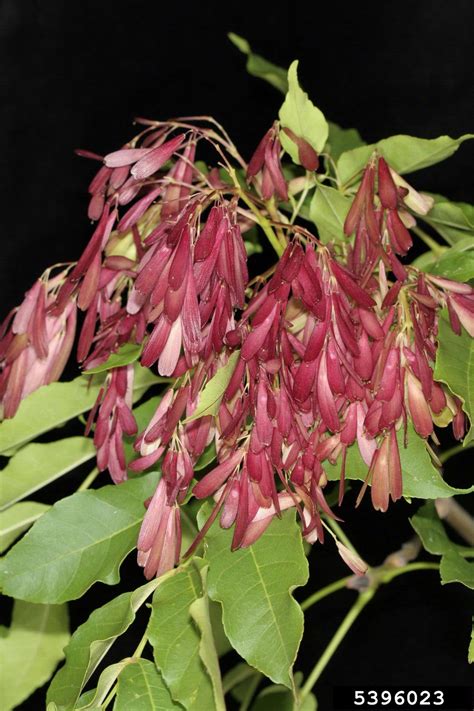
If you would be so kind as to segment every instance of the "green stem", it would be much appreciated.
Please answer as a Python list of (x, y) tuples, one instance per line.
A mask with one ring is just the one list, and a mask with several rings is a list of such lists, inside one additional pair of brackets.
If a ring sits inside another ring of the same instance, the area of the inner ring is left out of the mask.
[(446, 451), (439, 454), (439, 459), (443, 464), (449, 459), (459, 453), (466, 451), (470, 448), (474, 446), (474, 441), (470, 441), (467, 445), (459, 444), (454, 446)]
[(224, 694), (226, 694), (236, 686), (246, 681), (250, 678), (256, 675), (260, 677), (262, 675), (257, 670), (249, 666), (244, 665), (242, 669), (240, 670), (238, 675), (234, 675), (234, 676), (229, 683), (229, 677), (233, 670), (223, 677), (222, 685)]
[(250, 209), (257, 218), (258, 223), (267, 237), (270, 243), (279, 257), (281, 257), (286, 246), (286, 240), (283, 244), (284, 236), (281, 242), (273, 230), (270, 222), (260, 211), (254, 203), (250, 200), (242, 189), (236, 175), (235, 170), (229, 168), (229, 172), (232, 178), (239, 197)]
[(400, 575), (407, 573), (414, 572), (421, 570), (439, 570), (439, 564), (435, 563), (423, 562), (414, 562), (400, 568), (394, 568), (393, 570), (389, 570), (381, 574), (380, 578), (380, 582), (387, 584)]
[(298, 216), (302, 206), (311, 187), (315, 185), (310, 183), (308, 171), (306, 174), (307, 182), (302, 192), (298, 201), (294, 206), (293, 212), (290, 220), (290, 224), (293, 225), (295, 221)]
[(141, 658), (141, 656), (148, 640), (148, 629), (146, 629), (137, 647), (132, 655), (133, 658)]
[[(280, 222), (280, 217), (277, 209), (275, 203), (275, 199), (273, 196), (270, 200), (266, 201), (265, 205), (271, 218), (275, 222)], [(284, 251), (287, 245), (287, 241), (284, 235), (283, 231), (281, 227), (276, 226), (276, 232), (277, 238)]]
[[(350, 628), (365, 607), (375, 594), (380, 583), (386, 584), (400, 575), (421, 570), (439, 570), (439, 564), (426, 562), (410, 563), (400, 568), (376, 571), (369, 588), (359, 593), (358, 598), (347, 614), (304, 684), (299, 697), (299, 705), (301, 705), (316, 683)], [(302, 609), (306, 609), (319, 600), (345, 586), (349, 578), (345, 578), (334, 583), (319, 591), (302, 603)]]
[[(141, 658), (141, 655), (145, 647), (148, 640), (147, 631), (148, 633), (148, 627), (144, 633), (141, 639), (134, 652), (131, 656), (137, 659)], [(101, 706), (102, 711), (106, 711), (105, 710), (117, 693), (118, 685), (117, 681)]]
[(95, 480), (99, 474), (100, 473), (98, 469), (99, 468), (94, 468), (77, 489), (78, 492), (87, 490), (90, 486)]
[(248, 206), (258, 219), (258, 223), (262, 229), (278, 256), (281, 257), (283, 253), (284, 249), (273, 230), (269, 221), (260, 212), (253, 202), (246, 197), (244, 193), (240, 189), (239, 196), (243, 202)]
[(256, 674), (248, 683), (247, 692), (245, 695), (239, 708), (239, 711), (247, 711), (249, 707), (256, 690), (261, 680), (262, 676), (261, 674)]
[(189, 527), (193, 535), (197, 535), (199, 531), (198, 530), (195, 524), (192, 519), (189, 515), (183, 505), (181, 509), (181, 516), (183, 520)]
[(109, 694), (106, 698), (101, 706), (102, 711), (104, 711), (113, 699), (117, 693), (118, 683), (115, 683), (115, 684)]
[(325, 597), (337, 591), (346, 587), (349, 580), (351, 580), (353, 576), (348, 576), (332, 583), (317, 591), (301, 603), (301, 609), (304, 611), (321, 600)]
[(360, 558), (362, 558), (339, 524), (333, 519), (329, 517), (325, 517), (326, 521), (328, 525), (336, 535), (339, 539), (349, 550)]
[(411, 228), (416, 235), (432, 250), (436, 257), (440, 257), (444, 252), (446, 248), (439, 244), (423, 230), (416, 226)]
[(359, 615), (375, 594), (376, 588), (370, 588), (360, 593), (356, 601), (347, 614), (333, 637), (307, 679), (301, 690), (299, 699), (300, 706), (312, 689), (336, 651), (339, 645)]
[(243, 192), (241, 192), (240, 197), (245, 204), (251, 209), (253, 213), (258, 219), (258, 223), (264, 232), (268, 240), (279, 257), (284, 253), (284, 249), (266, 217), (262, 215), (258, 208), (254, 205), (252, 201), (247, 198)]

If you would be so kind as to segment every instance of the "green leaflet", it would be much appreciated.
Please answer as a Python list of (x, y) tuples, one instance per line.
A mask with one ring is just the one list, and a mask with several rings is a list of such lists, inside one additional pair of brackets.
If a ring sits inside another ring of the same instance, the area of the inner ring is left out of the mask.
[[(154, 396), (136, 408), (133, 409), (133, 413), (137, 423), (138, 433), (141, 433), (147, 427), (157, 408), (161, 399), (161, 396)], [(131, 437), (126, 437), (124, 443), (125, 456), (127, 463), (134, 459), (138, 456), (133, 446), (136, 439), (136, 435)]]
[(26, 530), (46, 511), (50, 508), (48, 505), (31, 501), (17, 503), (6, 511), (0, 513), (0, 552), (3, 552)]
[(200, 458), (194, 466), (194, 471), (199, 471), (205, 468), (215, 460), (216, 456), (216, 449), (214, 439), (204, 451)]
[(243, 236), (245, 249), (248, 257), (262, 252), (263, 248), (260, 242), (260, 233), (258, 228), (255, 225), (245, 232)]
[(337, 172), (340, 183), (344, 186), (352, 183), (358, 178), (376, 148), (376, 144), (370, 144), (368, 145), (363, 145), (342, 153), (337, 162)]
[[(263, 536), (250, 547), (231, 552), (232, 531), (223, 529), (217, 524), (212, 525), (205, 538), (207, 544), (205, 558), (209, 564), (208, 579), (208, 593), (210, 598), (221, 603), (223, 612), (223, 623), (226, 634), (235, 650), (251, 665), (275, 681), (289, 688), (293, 687), (292, 668), (303, 633), (303, 613), (291, 594), (294, 589), (305, 584), (308, 578), (308, 565), (303, 549), (300, 530), (295, 521), (294, 512), (283, 514), (282, 519), (275, 519)], [(210, 512), (209, 505), (205, 503), (198, 517), (202, 523)]]
[[(125, 343), (116, 352), (111, 354), (105, 362), (84, 372), (83, 375), (90, 375), (105, 372), (111, 369), (128, 365), (138, 360), (143, 350), (143, 344), (139, 345), (131, 343)], [(170, 380), (167, 378), (163, 380)]]
[(95, 457), (96, 451), (92, 439), (77, 436), (62, 439), (46, 444), (31, 443), (27, 445), (18, 451), (9, 461), (6, 467), (0, 471), (0, 509), (4, 509), (13, 503), (28, 496), (84, 463)]
[[(204, 596), (195, 600), (190, 606), (189, 611), (191, 616), (198, 628), (201, 636), (199, 647), (199, 655), (211, 679), (213, 690), (216, 711), (226, 711), (219, 664), (210, 616), (209, 600), (206, 594)], [(205, 589), (205, 568), (201, 572), (203, 580), (203, 592)]]
[(437, 230), (442, 237), (451, 245), (455, 245), (460, 241), (468, 238), (474, 242), (474, 205), (458, 202), (452, 202), (441, 196), (435, 195), (431, 195), (435, 199), (435, 203), (427, 215), (421, 218)]
[(154, 580), (130, 592), (123, 593), (105, 605), (93, 611), (86, 622), (77, 628), (65, 650), (66, 661), (64, 666), (59, 670), (53, 679), (48, 691), (47, 701), (54, 701), (60, 711), (67, 711), (73, 708), (87, 682), (116, 639), (128, 629), (134, 620), (137, 611), (156, 588), (165, 578)]
[(473, 619), (473, 623), (471, 631), (471, 638), (468, 651), (468, 662), (470, 663), (474, 663), (474, 616)]
[(174, 700), (182, 704), (186, 709), (211, 711), (216, 708), (214, 698), (213, 686), (200, 655), (201, 651), (201, 635), (192, 618), (190, 610), (191, 604), (203, 597), (201, 570), (204, 564), (202, 560), (195, 557), (177, 569), (174, 575), (165, 581), (156, 591), (153, 598), (152, 610), (148, 630), (148, 638), (154, 650), (155, 662)]
[(467, 134), (457, 138), (452, 138), (448, 136), (441, 136), (435, 139), (425, 139), (404, 135), (398, 135), (383, 139), (374, 144), (360, 147), (345, 152), (341, 155), (337, 164), (338, 175), (343, 184), (351, 183), (365, 166), (372, 153), (376, 149), (382, 154), (393, 169), (401, 174), (413, 172), (437, 163), (446, 159), (456, 152), (463, 142), (472, 138), (473, 134)]
[(132, 409), (137, 423), (139, 433), (146, 428), (154, 414), (163, 396), (159, 395), (151, 398), (136, 408)]
[(462, 554), (466, 552), (472, 551), (472, 549), (457, 545), (449, 539), (444, 526), (437, 513), (434, 503), (430, 501), (424, 504), (410, 520), (412, 526), (420, 538), (426, 551), (435, 555), (442, 555), (454, 551)]
[(220, 604), (208, 599), (210, 618), (217, 655), (220, 657), (232, 650), (232, 646), (225, 634), (222, 621), (222, 609)]
[(435, 262), (436, 258), (432, 250), (424, 252), (412, 261), (411, 265), (423, 271), (429, 272), (432, 266)]
[(204, 416), (211, 415), (216, 416), (224, 393), (230, 381), (238, 361), (240, 354), (240, 350), (233, 352), (224, 366), (218, 369), (217, 373), (208, 381), (200, 395), (197, 407), (193, 414), (184, 421), (189, 422)]
[(9, 711), (24, 701), (37, 688), (41, 687), (50, 677), (58, 663), (63, 657), (63, 649), (69, 640), (67, 605), (38, 605), (15, 600), (11, 626), (5, 636), (0, 636), (0, 694), (2, 711)]
[(344, 129), (337, 124), (330, 121), (328, 123), (329, 130), (328, 143), (327, 149), (334, 160), (338, 159), (342, 153), (364, 145), (366, 144), (361, 137), (357, 129), (352, 128)]
[(69, 382), (57, 382), (41, 387), (23, 400), (14, 418), (3, 421), (0, 425), (0, 453), (14, 449), (50, 430), (83, 413), (92, 407), (97, 397), (100, 387), (98, 382), (92, 384), (81, 376)]
[(182, 709), (181, 705), (174, 703), (161, 676), (153, 663), (144, 659), (136, 659), (125, 667), (118, 677), (118, 685), (114, 711), (164, 711)]
[[(294, 711), (294, 700), (292, 692), (280, 685), (273, 685), (262, 690), (252, 705), (250, 711), (274, 711), (278, 709), (278, 711)], [(317, 707), (316, 697), (311, 692), (298, 708), (298, 711), (316, 711)]]
[(442, 556), (440, 566), (441, 584), (447, 584), (453, 582), (458, 582), (474, 590), (474, 562), (470, 562), (465, 559), (456, 551), (450, 551)]
[(255, 254), (263, 253), (263, 248), (261, 244), (257, 241), (253, 241), (245, 239), (244, 244), (246, 251), (247, 256), (249, 257)]
[(136, 363), (134, 371), (133, 400), (133, 402), (137, 402), (151, 386), (164, 382), (169, 382), (169, 378), (162, 378), (154, 373), (149, 369)]
[[(401, 430), (397, 433), (403, 477), (403, 496), (409, 498), (421, 498), (426, 499), (445, 498), (458, 494), (465, 494), (474, 491), (474, 486), (466, 489), (459, 489), (451, 486), (444, 481), (432, 462), (423, 439), (417, 435), (412, 426), (408, 426), (408, 446), (405, 450), (403, 443), (403, 434)], [(356, 443), (347, 449), (346, 470), (346, 478), (364, 481), (367, 475), (368, 468), (361, 457)], [(324, 467), (329, 480), (338, 480), (340, 476), (340, 461), (335, 466), (325, 462)]]
[[(91, 702), (95, 696), (97, 691), (97, 687), (89, 690), (80, 696), (77, 702), (77, 707), (85, 706)], [(53, 703), (55, 702), (50, 702), (47, 707), (47, 711), (50, 711), (50, 706), (52, 707), (51, 711), (59, 711), (58, 707)]]
[(325, 243), (332, 241), (341, 241), (344, 237), (343, 228), (344, 222), (351, 205), (351, 199), (346, 197), (336, 189), (322, 185), (318, 185), (311, 200), (310, 211), (310, 219), (316, 224), (321, 241)]
[[(321, 153), (326, 143), (329, 131), (327, 122), (323, 114), (311, 101), (299, 85), (297, 73), (298, 61), (293, 61), (288, 71), (288, 82), (289, 88), (284, 102), (279, 111), (281, 126), (289, 128), (297, 136), (306, 140), (316, 152)], [(280, 139), (283, 147), (295, 163), (300, 164), (297, 145), (281, 130)]]
[(472, 237), (467, 237), (459, 241), (452, 248), (448, 248), (439, 257), (435, 257), (431, 252), (433, 258), (425, 265), (419, 266), (426, 271), (433, 274), (462, 282), (467, 282), (474, 277), (474, 233)]
[(440, 314), (439, 322), (438, 347), (434, 375), (435, 379), (448, 385), (451, 391), (462, 399), (464, 410), (468, 416), (471, 423), (471, 427), (464, 440), (464, 445), (473, 439), (474, 403), (474, 341), (463, 328), (461, 335), (456, 335), (451, 329), (446, 310)]
[(130, 656), (120, 661), (105, 668), (100, 674), (94, 694), (82, 701), (81, 704), (77, 703), (74, 708), (75, 711), (100, 711), (101, 707), (119, 676), (134, 660)]
[(5, 594), (33, 602), (58, 603), (78, 598), (94, 583), (98, 581), (111, 585), (119, 581), (119, 567), (126, 555), (135, 547), (136, 539), (144, 514), (143, 501), (154, 493), (158, 476), (154, 473), (117, 485), (109, 485), (99, 489), (80, 492), (61, 500), (39, 519), (33, 527), (10, 551), (0, 562), (0, 583)]
[[(5, 455), (44, 433), (59, 426), (89, 410), (94, 404), (100, 389), (101, 378), (85, 378), (81, 376), (69, 382), (57, 382), (41, 387), (23, 400), (14, 418), (3, 421), (0, 425), (0, 453)], [(149, 370), (137, 365), (135, 369), (134, 394), (134, 401), (138, 400), (149, 387), (161, 380)]]
[(227, 693), (250, 679), (256, 675), (260, 676), (259, 672), (243, 662), (240, 662), (223, 676), (223, 687), (224, 693)]
[(257, 54), (253, 53), (247, 40), (232, 32), (227, 34), (230, 40), (241, 52), (247, 56), (247, 61), (246, 68), (249, 74), (266, 81), (285, 95), (288, 89), (287, 72), (286, 70), (274, 64)]

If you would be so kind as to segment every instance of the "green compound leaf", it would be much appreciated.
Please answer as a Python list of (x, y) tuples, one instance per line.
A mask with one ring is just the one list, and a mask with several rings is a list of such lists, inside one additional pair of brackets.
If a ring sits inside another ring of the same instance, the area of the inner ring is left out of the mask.
[(409, 521), (420, 538), (426, 551), (435, 555), (441, 555), (453, 551), (462, 554), (473, 550), (456, 544), (449, 539), (444, 526), (437, 513), (435, 506), (433, 502), (426, 502)]
[(19, 503), (13, 506), (6, 511), (0, 513), (0, 552), (3, 552), (26, 530), (46, 511), (50, 508), (48, 505), (31, 501)]
[(471, 423), (471, 427), (464, 440), (464, 445), (473, 439), (474, 433), (472, 425), (474, 420), (474, 341), (463, 328), (460, 337), (451, 330), (446, 310), (439, 315), (438, 347), (434, 375), (435, 379), (448, 385), (451, 391), (463, 401), (463, 409), (468, 416)]
[(117, 638), (127, 630), (134, 620), (137, 611), (165, 577), (158, 580), (154, 580), (130, 592), (123, 593), (105, 605), (93, 611), (87, 621), (77, 628), (65, 650), (66, 661), (64, 666), (59, 670), (53, 679), (47, 694), (47, 701), (56, 703), (59, 711), (67, 711), (74, 708), (83, 688), (113, 644)]
[(119, 485), (110, 485), (97, 489), (77, 493), (60, 501), (39, 519), (33, 527), (10, 551), (0, 562), (0, 584), (5, 594), (28, 601), (47, 603), (59, 603), (78, 598), (97, 581), (112, 585), (118, 582), (120, 564), (128, 553), (135, 547), (137, 535), (144, 515), (143, 501), (153, 494), (159, 476), (154, 473)]
[(153, 663), (144, 659), (136, 659), (125, 667), (119, 675), (116, 699), (113, 711), (170, 711), (182, 709), (182, 705), (174, 703), (161, 676)]
[[(143, 344), (139, 345), (131, 343), (125, 343), (116, 352), (111, 354), (105, 362), (91, 369), (84, 371), (83, 375), (90, 375), (105, 372), (111, 369), (128, 365), (137, 361), (141, 354), (143, 349)], [(167, 377), (165, 381), (169, 380)]]
[(327, 149), (334, 160), (338, 159), (342, 153), (364, 145), (365, 145), (365, 141), (361, 137), (357, 129), (352, 128), (344, 129), (337, 124), (330, 121), (328, 123), (329, 130), (328, 143)]
[(165, 581), (156, 591), (153, 598), (152, 609), (148, 630), (148, 638), (154, 650), (154, 660), (174, 700), (192, 711), (212, 710), (216, 708), (214, 698), (213, 685), (200, 656), (201, 642), (201, 635), (191, 615), (190, 606), (204, 595), (201, 574), (204, 563), (201, 559), (195, 557), (177, 569), (174, 575)]
[(314, 194), (310, 206), (310, 219), (316, 224), (320, 238), (323, 243), (327, 243), (331, 241), (341, 241), (344, 237), (343, 228), (344, 222), (351, 205), (351, 199), (346, 197), (336, 189), (322, 185), (319, 185)]
[(274, 64), (257, 54), (253, 53), (247, 40), (232, 32), (228, 34), (229, 40), (244, 54), (248, 57), (246, 67), (249, 74), (258, 78), (265, 80), (275, 88), (285, 94), (288, 89), (287, 70), (284, 69)]
[(454, 154), (463, 142), (472, 138), (474, 134), (467, 134), (455, 139), (448, 136), (441, 136), (435, 139), (428, 139), (418, 138), (406, 135), (397, 135), (379, 141), (375, 144), (360, 147), (345, 152), (340, 156), (337, 166), (339, 178), (343, 184), (351, 183), (365, 166), (373, 151), (377, 149), (395, 171), (401, 174), (413, 172), (432, 165), (444, 160)]
[(0, 695), (2, 711), (9, 711), (24, 701), (36, 689), (42, 686), (51, 676), (58, 663), (63, 657), (63, 650), (69, 639), (67, 605), (38, 605), (15, 600), (11, 626), (5, 636), (0, 637)]
[(474, 590), (474, 562), (470, 562), (465, 559), (456, 551), (451, 551), (443, 555), (440, 566), (441, 584), (446, 584), (454, 582), (458, 582)]
[[(231, 552), (232, 531), (223, 529), (217, 524), (212, 525), (205, 538), (206, 544), (205, 558), (209, 565), (207, 581), (209, 597), (222, 604), (224, 629), (233, 647), (250, 665), (263, 673), (275, 682), (293, 689), (292, 669), (303, 633), (303, 614), (300, 607), (291, 594), (294, 589), (305, 584), (308, 578), (308, 565), (303, 549), (300, 529), (295, 520), (294, 513), (290, 512), (272, 522), (265, 534), (250, 547)], [(209, 506), (205, 504), (198, 517), (202, 523), (210, 512)]]
[[(403, 496), (407, 498), (421, 498), (426, 499), (445, 498), (460, 494), (466, 494), (474, 491), (474, 486), (464, 489), (452, 487), (443, 480), (440, 474), (433, 464), (424, 440), (418, 436), (410, 424), (408, 430), (408, 448), (404, 448), (402, 431), (397, 432), (403, 480)], [(347, 449), (346, 468), (346, 478), (364, 481), (367, 476), (368, 468), (361, 457), (356, 443)], [(340, 480), (340, 461), (335, 466), (325, 462), (324, 467), (329, 480)]]
[(238, 361), (240, 354), (240, 350), (232, 352), (227, 362), (223, 367), (218, 369), (217, 373), (208, 381), (200, 395), (197, 407), (193, 414), (184, 421), (189, 422), (204, 416), (211, 415), (216, 416), (224, 393), (230, 381)]
[(4, 509), (15, 502), (28, 496), (84, 463), (95, 457), (96, 451), (92, 439), (84, 437), (69, 437), (45, 444), (32, 443), (19, 450), (9, 461), (6, 467), (0, 471), (0, 509)]
[[(288, 71), (288, 82), (289, 88), (284, 102), (280, 109), (279, 116), (282, 128), (288, 128), (297, 136), (306, 140), (316, 152), (321, 153), (327, 141), (329, 129), (327, 122), (323, 114), (311, 101), (299, 85), (297, 73), (298, 61), (293, 61)], [(282, 130), (279, 136), (283, 147), (295, 163), (299, 164), (298, 147)]]

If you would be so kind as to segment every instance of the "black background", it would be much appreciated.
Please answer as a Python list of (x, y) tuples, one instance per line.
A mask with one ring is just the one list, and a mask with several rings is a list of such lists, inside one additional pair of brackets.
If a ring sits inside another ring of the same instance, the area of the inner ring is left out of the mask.
[[(134, 133), (133, 116), (162, 117), (210, 113), (223, 123), (246, 158), (277, 114), (282, 97), (271, 87), (245, 73), (243, 56), (226, 40), (229, 29), (248, 38), (254, 50), (283, 67), (299, 57), (301, 82), (325, 115), (345, 127), (356, 126), (368, 142), (399, 132), (431, 138), (443, 134), (457, 136), (473, 130), (472, 81), (472, 34), (474, 6), (471, 0), (370, 3), (275, 3), (161, 2), (142, 0), (123, 2), (3, 0), (0, 4), (1, 101), (0, 192), (0, 278), (3, 314), (19, 301), (36, 276), (52, 263), (77, 258), (92, 230), (86, 216), (87, 186), (96, 166), (73, 155), (73, 148), (85, 147), (103, 154), (117, 148)], [(467, 684), (471, 673), (466, 660), (472, 608), (470, 592), (454, 584), (441, 589), (437, 573), (425, 572), (402, 577), (380, 592), (355, 625), (323, 675), (316, 690), (322, 710), (331, 709), (331, 688), (338, 684)], [(400, 502), (384, 515), (374, 513), (366, 501), (356, 513), (353, 509), (355, 496), (350, 493), (343, 508), (348, 530), (368, 562), (375, 565), (412, 535), (406, 516), (417, 508)], [(353, 593), (341, 591), (309, 611), (298, 668), (308, 673), (350, 605)], [(473, 145), (466, 144), (448, 161), (413, 176), (415, 186), (472, 203)], [(330, 543), (312, 551), (310, 591), (346, 574)], [(116, 592), (100, 584), (71, 606), (73, 628), (86, 619), (89, 606), (104, 603)], [(467, 486), (469, 458), (465, 453), (446, 467), (451, 482)], [(120, 591), (141, 583), (141, 576), (131, 558), (124, 566)], [(116, 651), (117, 659), (129, 653), (134, 643), (133, 632)], [(41, 708), (44, 697), (40, 691), (25, 708)], [(62, 484), (61, 496), (74, 489), (74, 475)], [(296, 593), (301, 600), (307, 591)]]

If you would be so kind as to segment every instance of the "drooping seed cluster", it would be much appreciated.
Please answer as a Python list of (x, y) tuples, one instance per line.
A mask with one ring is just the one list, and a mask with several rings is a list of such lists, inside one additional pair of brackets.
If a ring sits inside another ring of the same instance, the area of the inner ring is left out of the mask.
[(0, 409), (6, 419), (14, 416), (22, 400), (41, 386), (55, 381), (60, 378), (73, 347), (76, 325), (76, 307), (72, 301), (67, 302), (59, 314), (53, 316), (51, 309), (55, 302), (58, 289), (65, 276), (65, 271), (50, 279), (49, 269), (41, 279), (37, 280), (27, 293), (21, 305), (8, 314), (0, 329)]
[[(135, 440), (136, 459), (127, 465), (123, 441), (138, 431), (132, 411), (133, 364), (109, 370), (87, 427), (93, 430), (99, 470), (109, 469), (114, 482), (124, 481), (128, 470), (143, 471), (161, 461), (162, 477), (147, 510), (138, 543), (139, 560), (148, 578), (172, 568), (181, 555), (180, 508), (190, 489), (197, 498), (215, 497), (214, 509), (207, 526), (219, 515), (222, 527), (234, 527), (232, 548), (251, 545), (282, 510), (294, 506), (300, 515), (304, 535), (310, 543), (325, 538), (321, 513), (335, 517), (325, 500), (326, 463), (341, 463), (339, 502), (343, 496), (347, 450), (355, 447), (369, 471), (361, 495), (370, 482), (373, 505), (383, 511), (403, 494), (400, 448), (406, 446), (412, 425), (418, 436), (428, 438), (439, 415), (452, 420), (455, 437), (462, 438), (465, 424), (460, 402), (433, 378), (440, 308), (447, 307), (453, 331), (474, 333), (474, 294), (470, 286), (420, 272), (400, 261), (410, 247), (414, 212), (427, 213), (431, 199), (417, 193), (377, 155), (370, 160), (345, 222), (346, 244), (324, 245), (303, 227), (287, 223), (277, 201), (288, 201), (288, 186), (283, 173), (277, 123), (265, 135), (247, 167), (225, 133), (184, 121), (170, 123), (145, 122), (148, 128), (128, 145), (104, 158), (83, 152), (104, 162), (90, 186), (89, 217), (98, 223), (81, 259), (50, 279), (49, 272), (29, 290), (22, 305), (6, 322), (0, 346), (3, 367), (0, 388), (5, 417), (13, 416), (22, 398), (40, 386), (60, 377), (73, 343), (77, 308), (84, 313), (76, 358), (88, 369), (102, 364), (125, 343), (143, 346), (140, 363), (176, 380), (164, 393), (153, 418)], [(244, 236), (260, 215), (267, 228), (278, 230), (286, 245), (277, 265), (249, 283)], [(219, 398), (217, 413), (193, 417), (207, 383), (231, 365), (230, 380)], [(227, 170), (207, 169), (195, 156), (202, 140), (213, 147)], [(293, 135), (303, 167), (316, 170), (319, 159), (307, 142)], [(195, 484), (195, 465), (207, 448), (215, 446), (216, 464)], [(245, 167), (252, 191), (236, 181), (232, 160)]]

